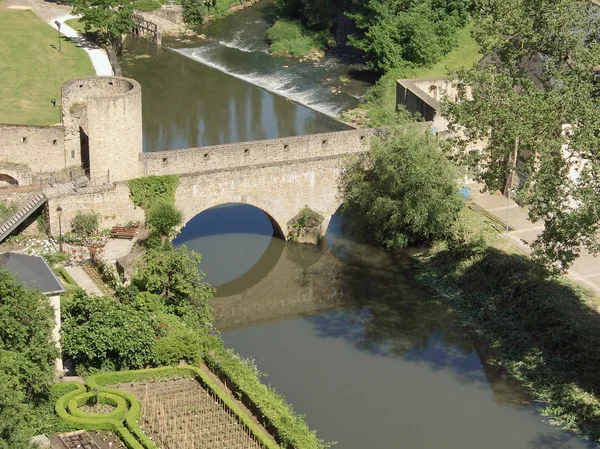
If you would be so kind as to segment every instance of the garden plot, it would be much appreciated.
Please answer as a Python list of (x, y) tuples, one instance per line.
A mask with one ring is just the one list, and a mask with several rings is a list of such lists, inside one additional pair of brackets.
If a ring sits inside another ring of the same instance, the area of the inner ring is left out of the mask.
[(135, 383), (119, 384), (118, 388), (135, 394), (141, 402), (141, 411), (140, 424), (146, 434), (163, 449), (248, 449), (264, 447), (225, 405), (219, 399), (208, 392), (194, 379), (172, 379), (143, 383)]

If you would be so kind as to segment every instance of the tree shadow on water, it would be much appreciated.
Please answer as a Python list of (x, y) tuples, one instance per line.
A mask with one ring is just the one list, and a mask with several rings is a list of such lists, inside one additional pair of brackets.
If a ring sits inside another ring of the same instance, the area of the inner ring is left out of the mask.
[(335, 280), (337, 293), (341, 298), (342, 312), (332, 312), (306, 317), (317, 331), (320, 337), (342, 339), (357, 349), (377, 356), (400, 357), (407, 361), (427, 364), (434, 370), (452, 370), (462, 382), (477, 382), (485, 389), (481, 367), (469, 331), (458, 322), (456, 317), (446, 305), (433, 301), (431, 295), (414, 283), (406, 254), (400, 253), (386, 253), (378, 250), (377, 257), (371, 255), (368, 265), (360, 260), (346, 260), (339, 265), (339, 270)]
[[(545, 277), (543, 272), (527, 257), (503, 252), (489, 247), (482, 255), (475, 257), (467, 252), (461, 254), (443, 251), (425, 262), (419, 270), (419, 276), (422, 281), (448, 293), (453, 306), (497, 347), (504, 363), (518, 368), (520, 373), (531, 385), (533, 389), (548, 398), (551, 408), (568, 422), (575, 422), (580, 429), (596, 439), (600, 438), (600, 408), (595, 397), (600, 391), (600, 316), (594, 308), (590, 297), (582, 290), (563, 280)], [(560, 447), (550, 441), (546, 447)]]

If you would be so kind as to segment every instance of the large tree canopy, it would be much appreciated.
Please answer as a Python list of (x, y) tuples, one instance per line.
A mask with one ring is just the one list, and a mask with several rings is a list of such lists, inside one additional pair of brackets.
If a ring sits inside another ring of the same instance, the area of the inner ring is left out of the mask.
[(521, 204), (527, 207), (531, 221), (543, 220), (545, 230), (532, 244), (534, 255), (548, 266), (566, 268), (574, 261), (582, 246), (595, 253), (598, 249), (600, 213), (599, 73), (593, 70), (600, 62), (600, 19), (588, 0), (482, 0), (476, 3), (475, 16), (479, 27), (476, 37), (485, 54), (494, 55), (487, 61), (483, 61), (471, 70), (457, 73), (454, 80), (457, 85), (472, 86), (472, 100), (455, 103), (447, 99), (442, 106), (442, 113), (451, 120), (451, 127), (462, 135), (456, 141), (454, 157), (465, 162), (470, 156), (463, 151), (466, 143), (487, 140), (487, 146), (482, 152), (478, 161), (480, 178), (490, 190), (501, 189), (512, 183), (518, 154), (524, 162), (523, 169), (529, 174), (528, 181), (517, 194)]
[(377, 243), (391, 249), (403, 248), (412, 243), (433, 240), (445, 237), (449, 234), (462, 206), (462, 201), (457, 192), (456, 173), (453, 166), (446, 160), (435, 137), (420, 128), (407, 126), (404, 130), (393, 130), (383, 139), (374, 138), (371, 152), (349, 163), (342, 176), (341, 185), (344, 201), (344, 210), (361, 217), (360, 223), (366, 236)]
[(0, 449), (24, 449), (29, 447), (28, 440), (36, 429), (32, 418), (33, 405), (43, 401), (48, 394), (54, 375), (54, 359), (59, 355), (55, 343), (51, 341), (51, 333), (54, 323), (53, 311), (47, 300), (41, 293), (17, 283), (7, 271), (0, 269)]
[(105, 42), (109, 42), (120, 37), (122, 34), (126, 34), (130, 32), (134, 29), (135, 25), (132, 18), (134, 10), (134, 0), (68, 0), (68, 4), (72, 7), (72, 14), (80, 14), (86, 30), (97, 29), (101, 37)]
[(153, 361), (152, 347), (155, 340), (155, 336), (150, 317), (145, 313), (136, 310), (132, 307), (104, 297), (89, 296), (82, 292), (78, 292), (72, 297), (63, 302), (62, 312), (63, 316), (62, 333), (62, 340), (63, 350), (77, 365), (78, 371), (83, 372), (90, 369), (105, 370), (137, 369), (142, 368)]

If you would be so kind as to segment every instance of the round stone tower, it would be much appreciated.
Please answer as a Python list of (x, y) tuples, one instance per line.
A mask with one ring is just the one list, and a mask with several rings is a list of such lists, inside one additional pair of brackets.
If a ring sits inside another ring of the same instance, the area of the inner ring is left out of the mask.
[(67, 159), (74, 165), (80, 165), (91, 180), (100, 183), (122, 181), (140, 176), (139, 155), (142, 151), (142, 128), (141, 87), (137, 81), (128, 78), (103, 76), (79, 78), (67, 81), (62, 88), (62, 114), (65, 131), (65, 147)]

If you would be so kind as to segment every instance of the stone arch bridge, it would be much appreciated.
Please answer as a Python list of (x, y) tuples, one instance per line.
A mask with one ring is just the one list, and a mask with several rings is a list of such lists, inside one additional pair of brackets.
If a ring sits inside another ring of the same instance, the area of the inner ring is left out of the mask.
[[(245, 203), (260, 208), (268, 215), (277, 233), (284, 237), (288, 233), (287, 224), (305, 205), (326, 217), (321, 232), (326, 230), (330, 218), (341, 204), (338, 183), (343, 162), (347, 157), (370, 151), (370, 138), (382, 131), (378, 129), (360, 129), (354, 130), (187, 149), (139, 154), (138, 163), (138, 176), (177, 174), (180, 180), (176, 193), (176, 205), (184, 214), (184, 224), (201, 212), (215, 206), (228, 203)], [(79, 211), (92, 211), (100, 214), (103, 219), (102, 227), (106, 227), (132, 220), (143, 219), (143, 211), (132, 206), (126, 181), (124, 180), (68, 193), (47, 192), (51, 232), (57, 236), (60, 227), (63, 233), (70, 229), (70, 219)], [(56, 210), (61, 205), (60, 217)]]

